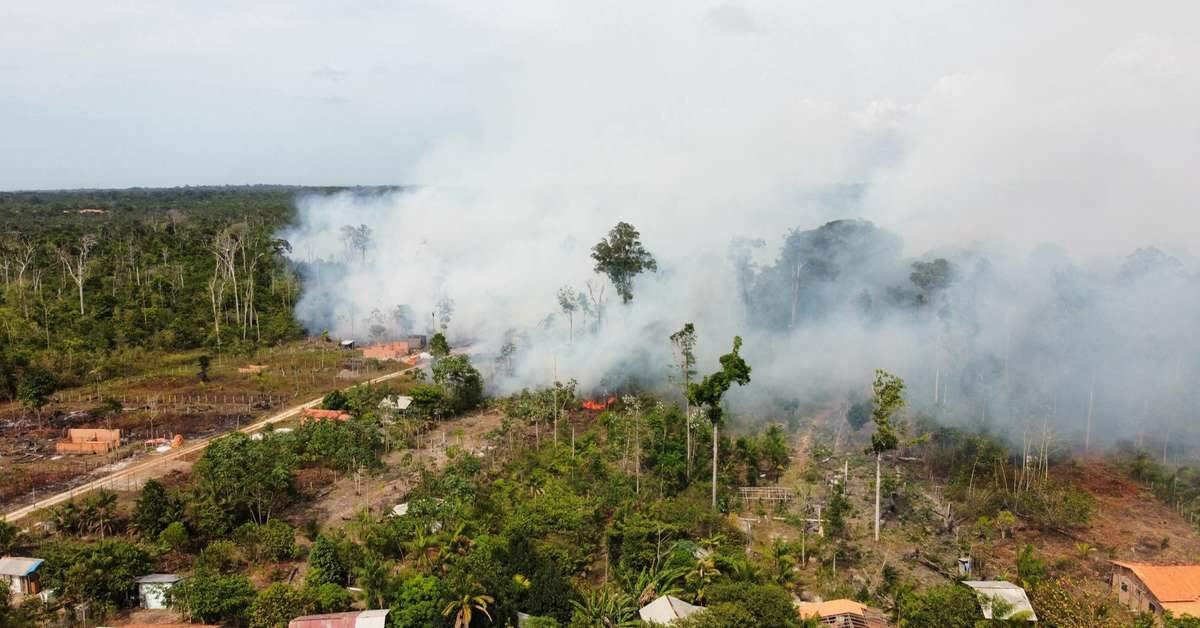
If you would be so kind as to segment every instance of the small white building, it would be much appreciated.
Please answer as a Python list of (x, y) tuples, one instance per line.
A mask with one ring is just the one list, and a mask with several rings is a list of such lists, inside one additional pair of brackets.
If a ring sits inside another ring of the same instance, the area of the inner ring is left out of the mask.
[(142, 608), (151, 609), (167, 609), (166, 592), (183, 578), (174, 574), (150, 574), (136, 579), (138, 590), (139, 602)]
[(385, 410), (396, 412), (402, 412), (408, 409), (414, 399), (409, 396), (397, 395), (385, 397), (379, 404), (379, 408)]
[(703, 607), (693, 605), (672, 596), (660, 596), (639, 610), (639, 617), (646, 623), (653, 624), (670, 625), (676, 621), (705, 610)]
[(2, 557), (0, 561), (0, 583), (6, 584), (11, 592), (16, 595), (31, 595), (40, 592), (40, 586), (38, 570), (43, 563), (42, 559), (23, 557)]

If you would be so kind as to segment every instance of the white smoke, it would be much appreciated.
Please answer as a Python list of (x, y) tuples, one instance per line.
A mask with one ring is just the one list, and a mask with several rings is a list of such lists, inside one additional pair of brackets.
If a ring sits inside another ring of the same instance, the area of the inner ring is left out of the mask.
[[(1028, 415), (967, 384), (983, 354), (1049, 388), (1050, 415), (1075, 429), (1095, 368), (1103, 400), (1095, 420), (1115, 438), (1138, 430), (1126, 415), (1160, 397), (1174, 399), (1149, 412), (1163, 425), (1184, 419), (1172, 378), (1195, 371), (1196, 342), (1186, 332), (1199, 312), (1194, 258), (1186, 247), (1200, 230), (1196, 211), (1199, 119), (1190, 114), (1200, 103), (1200, 55), (1187, 30), (1198, 16), (1192, 3), (1091, 4), (1086, 22), (1065, 6), (882, 5), (869, 13), (832, 4), (679, 4), (546, 5), (514, 11), (468, 3), (439, 13), (496, 51), (488, 80), (472, 95), (479, 118), (468, 133), (447, 132), (399, 179), (418, 185), (402, 192), (310, 196), (300, 199), (297, 226), (284, 233), (308, 273), (298, 315), (311, 329), (364, 338), (370, 312), (411, 304), (420, 329), (443, 298), (454, 300), (450, 334), (491, 354), (515, 331), (527, 335), (512, 377), (495, 380), (501, 390), (575, 376), (586, 389), (618, 386), (615, 372), (667, 376), (670, 333), (689, 320), (697, 324), (703, 373), (740, 333), (755, 377), (738, 399), (797, 398), (863, 386), (876, 366), (910, 378), (914, 395), (933, 399), (935, 381), (950, 380), (938, 400), (963, 393), (979, 399), (981, 414)], [(789, 228), (814, 229), (830, 219), (865, 217), (903, 237), (906, 259), (874, 272), (894, 285), (906, 284), (911, 258), (943, 255), (955, 262), (960, 280), (945, 298), (973, 320), (948, 327), (936, 315), (889, 312), (866, 325), (848, 303), (785, 334), (752, 326), (727, 249), (735, 237), (763, 239), (753, 261), (771, 265)], [(558, 288), (603, 280), (592, 272), (589, 248), (619, 220), (635, 224), (661, 268), (638, 279), (629, 308), (607, 287), (609, 321), (599, 332), (568, 334), (565, 316), (546, 328)], [(1127, 255), (1152, 244), (1182, 260), (1182, 268), (1122, 282), (1117, 272)], [(344, 247), (339, 229), (360, 223), (373, 228), (373, 247), (363, 256)], [(1071, 329), (1063, 293), (1076, 290), (1086, 312)], [(1093, 343), (1062, 354), (1062, 334)]]

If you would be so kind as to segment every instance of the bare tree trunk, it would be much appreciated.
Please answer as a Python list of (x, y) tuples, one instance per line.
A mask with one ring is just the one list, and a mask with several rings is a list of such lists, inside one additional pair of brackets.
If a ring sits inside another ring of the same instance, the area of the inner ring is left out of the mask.
[(717, 423), (713, 422), (712, 466), (712, 508), (715, 510), (717, 506), (717, 488), (718, 450), (719, 432)]
[(1092, 429), (1096, 372), (1095, 366), (1093, 366), (1090, 383), (1088, 403), (1087, 422), (1085, 434), (1085, 455), (1090, 449), (1090, 441)]
[(798, 264), (793, 268), (792, 287), (792, 299), (789, 323), (789, 329), (794, 328), (796, 323), (800, 286), (800, 267)]
[(685, 395), (685, 411), (684, 416), (685, 420), (686, 442), (686, 478), (690, 484), (692, 472), (692, 441), (691, 418), (690, 414), (689, 403)]
[(934, 395), (934, 402), (935, 406), (938, 405), (940, 396), (940, 366), (935, 367)]
[(880, 535), (880, 505), (881, 501), (880, 497), (881, 493), (881, 462), (882, 454), (877, 452), (876, 457), (875, 490), (874, 517), (874, 540), (878, 542)]
[(635, 414), (635, 473), (635, 494), (640, 494), (640, 411)]
[(59, 250), (59, 256), (66, 272), (77, 286), (78, 292), (80, 316), (85, 316), (84, 297), (84, 283), (86, 279), (87, 262), (90, 252), (97, 242), (95, 236), (88, 234), (81, 238), (77, 256), (73, 251)]

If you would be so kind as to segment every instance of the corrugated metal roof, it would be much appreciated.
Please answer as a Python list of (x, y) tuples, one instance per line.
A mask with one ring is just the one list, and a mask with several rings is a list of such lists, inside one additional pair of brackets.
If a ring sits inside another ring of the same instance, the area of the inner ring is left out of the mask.
[(1117, 561), (1112, 564), (1130, 569), (1160, 602), (1192, 602), (1200, 600), (1200, 565), (1157, 565)]
[(1012, 608), (1006, 616), (997, 619), (1007, 619), (1017, 614), (1026, 613), (1023, 619), (1030, 621), (1037, 621), (1036, 615), (1024, 589), (1014, 584), (1004, 581), (963, 581), (963, 584), (971, 588), (981, 595), (980, 604), (984, 618), (993, 620), (991, 598), (999, 598)]
[(147, 575), (136, 578), (135, 581), (140, 584), (169, 583), (174, 583), (182, 580), (182, 576), (174, 574), (149, 574)]
[(644, 622), (652, 623), (668, 624), (678, 619), (684, 618), (706, 609), (690, 604), (672, 596), (661, 596), (640, 609), (638, 614)]
[(24, 577), (37, 570), (44, 561), (42, 559), (21, 557), (5, 557), (0, 559), (0, 575)]
[(371, 610), (297, 617), (289, 622), (289, 628), (384, 628), (389, 609), (380, 609), (378, 610)]

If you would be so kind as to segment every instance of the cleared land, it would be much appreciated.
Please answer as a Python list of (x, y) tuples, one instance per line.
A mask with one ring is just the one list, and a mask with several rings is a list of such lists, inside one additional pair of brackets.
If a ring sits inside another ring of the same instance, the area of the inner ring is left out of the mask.
[[(230, 427), (249, 434), (258, 431), (268, 425), (293, 418), (302, 410), (319, 404), (321, 400), (319, 396), (284, 410), (256, 420), (250, 419), (251, 414), (247, 414), (246, 425), (218, 427), (210, 430), (211, 434), (187, 441), (184, 446), (162, 453), (143, 454), (154, 456), (141, 462), (135, 461), (143, 456), (136, 451), (136, 445), (125, 446), (126, 451), (107, 457), (116, 461), (85, 471), (86, 466), (73, 467), (80, 472), (69, 476), (67, 481), (87, 473), (99, 473), (100, 477), (68, 488), (15, 509), (4, 515), (6, 521), (16, 521), (42, 509), (53, 506), (90, 491), (102, 488), (127, 489), (136, 487), (148, 479), (161, 476), (173, 470), (178, 470), (177, 463), (201, 451), (215, 438), (227, 433)], [(378, 383), (393, 379), (412, 370), (411, 368), (385, 374), (359, 383)], [(63, 457), (56, 459), (47, 459), (46, 463), (59, 463), (60, 472), (69, 473), (76, 461)], [(336, 388), (336, 379), (321, 387), (322, 390)], [(186, 390), (173, 395), (179, 398), (188, 398)], [(223, 392), (221, 396), (237, 396), (237, 393)], [(353, 377), (343, 379), (358, 379), (361, 372), (355, 372)]]

